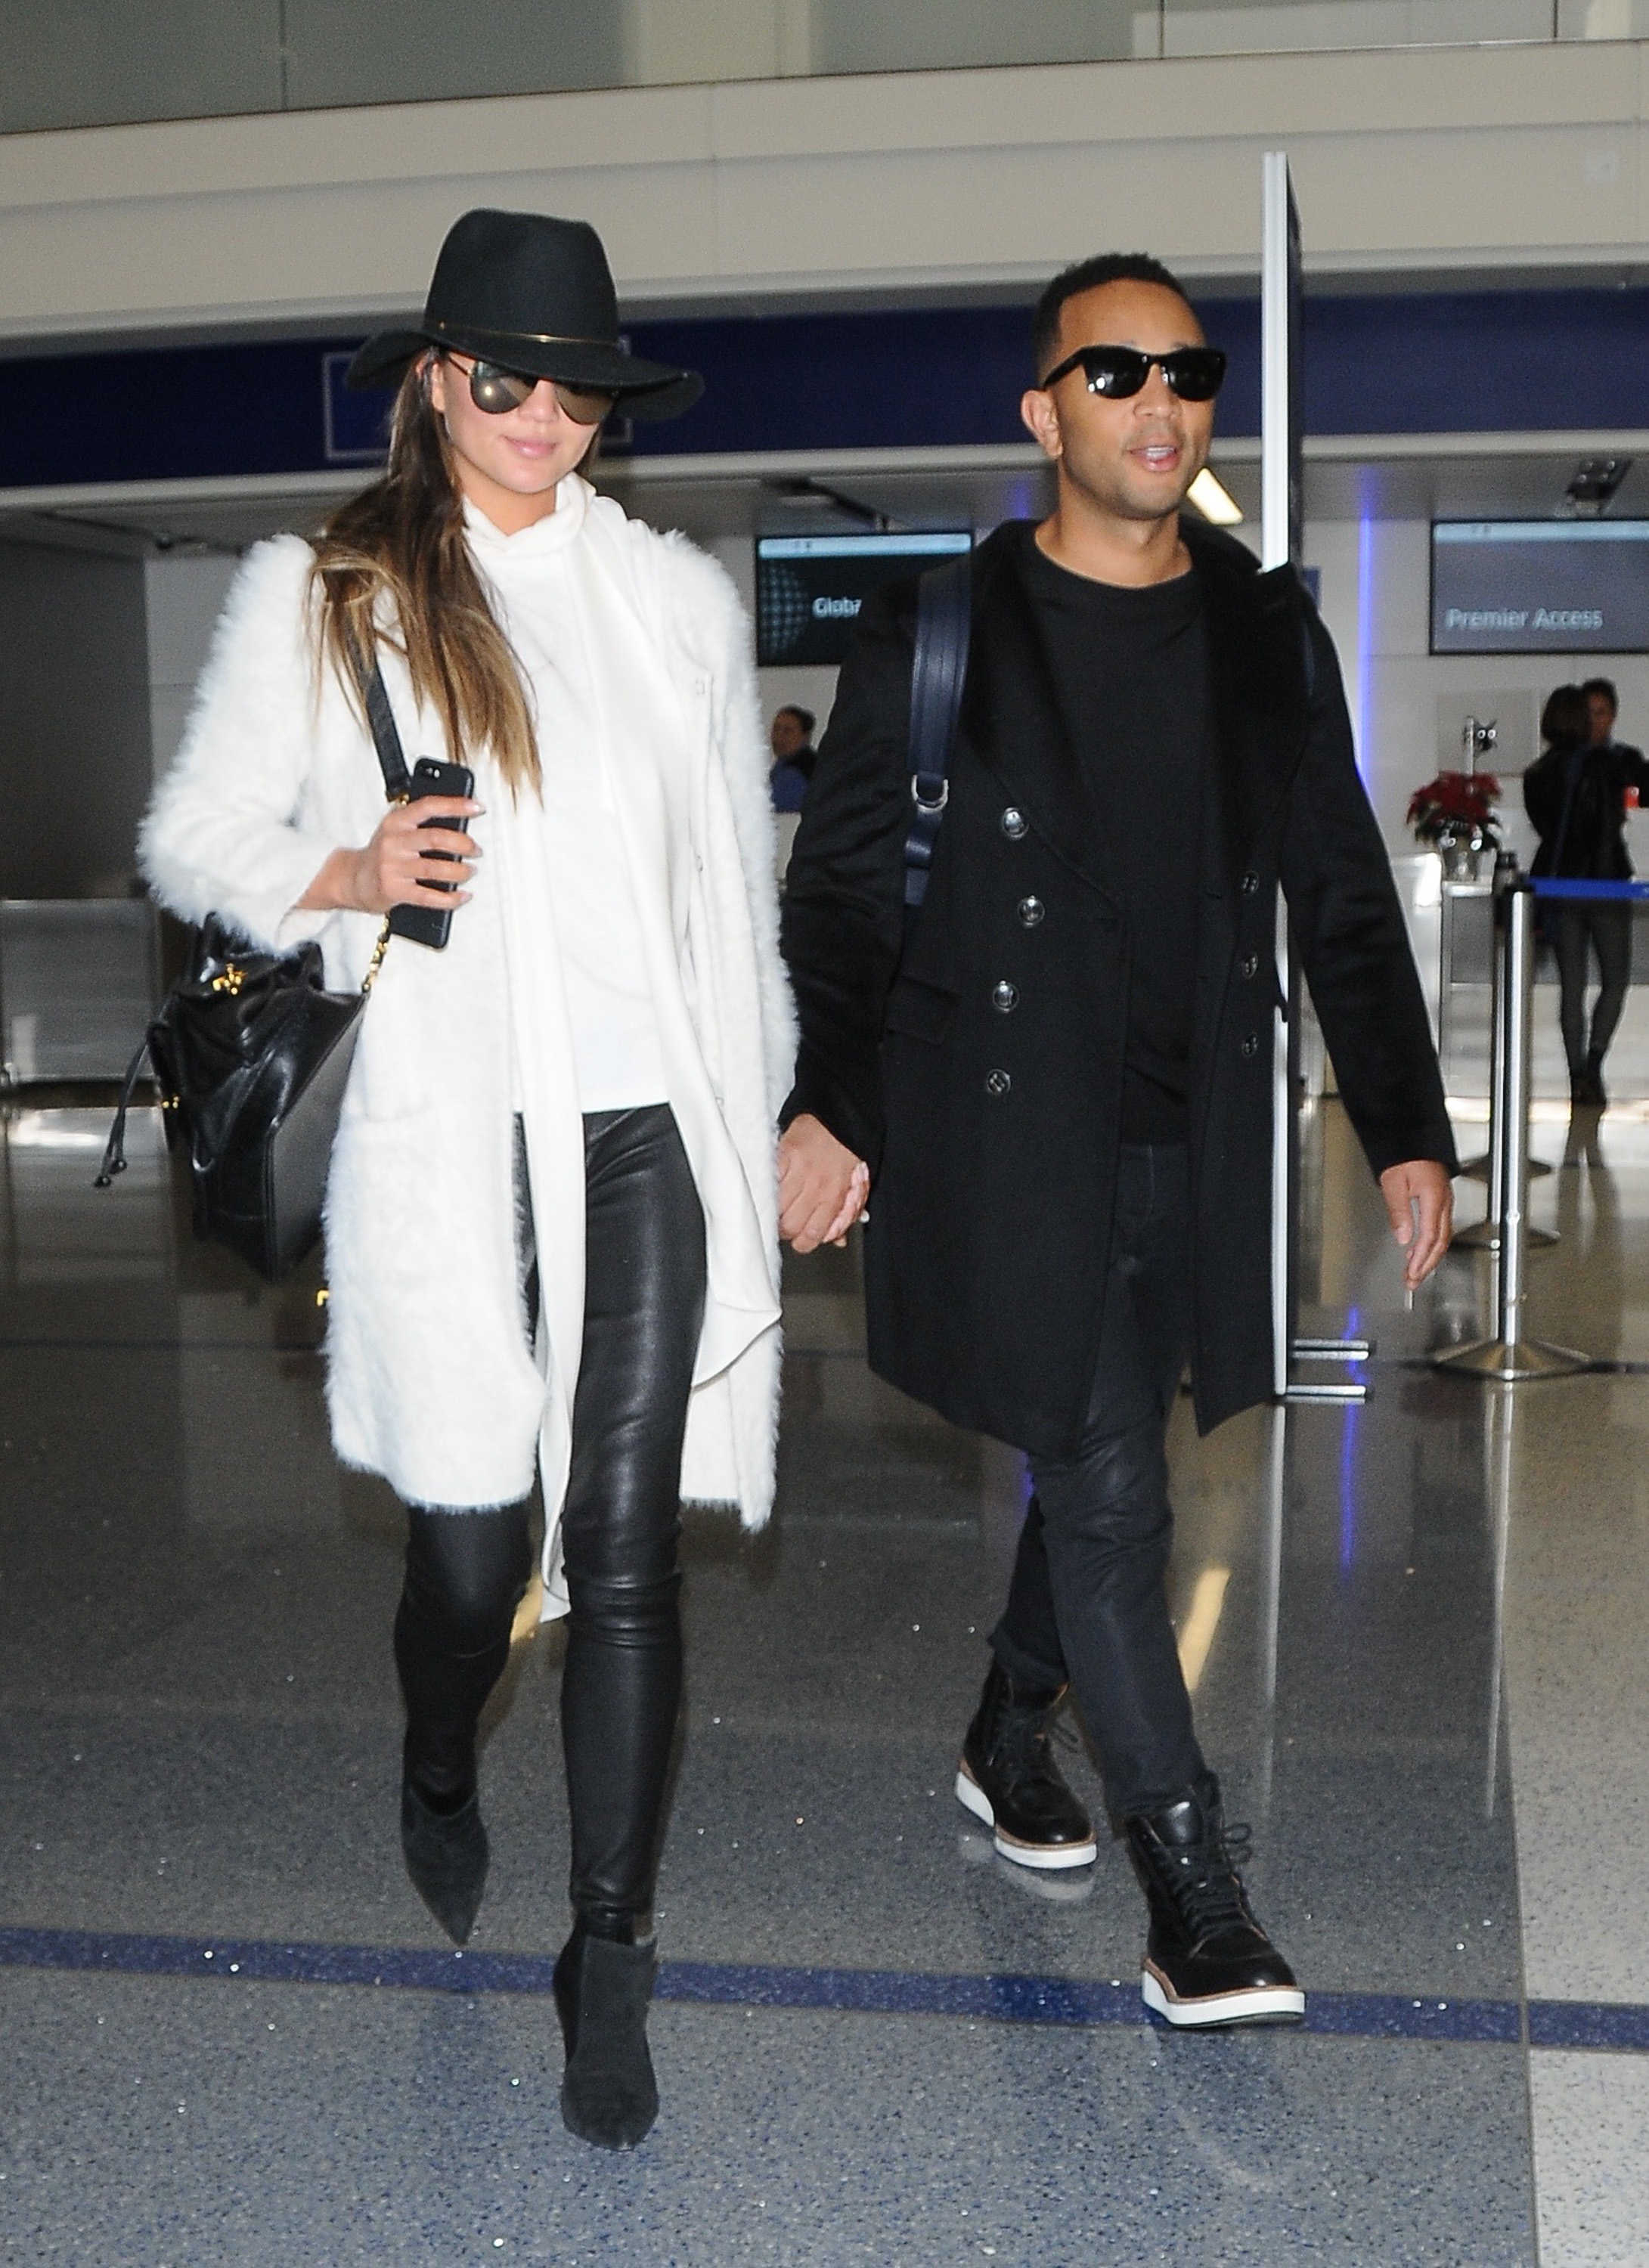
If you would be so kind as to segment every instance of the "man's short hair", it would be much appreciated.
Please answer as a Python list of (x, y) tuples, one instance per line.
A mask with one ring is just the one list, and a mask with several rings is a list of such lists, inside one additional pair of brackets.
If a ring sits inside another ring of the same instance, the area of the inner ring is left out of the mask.
[(816, 721), (814, 713), (797, 703), (786, 703), (781, 705), (776, 715), (792, 715), (798, 721), (804, 733), (811, 738)]
[(1033, 316), (1033, 345), (1035, 370), (1039, 377), (1052, 364), (1064, 305), (1072, 297), (1118, 281), (1139, 282), (1165, 288), (1191, 304), (1182, 284), (1163, 263), (1145, 253), (1109, 253), (1095, 255), (1064, 269), (1048, 284), (1038, 301)]
[(1615, 683), (1607, 678), (1600, 676), (1587, 679), (1583, 683), (1580, 689), (1588, 698), (1594, 695), (1601, 695), (1608, 701), (1612, 713), (1619, 715), (1619, 699)]

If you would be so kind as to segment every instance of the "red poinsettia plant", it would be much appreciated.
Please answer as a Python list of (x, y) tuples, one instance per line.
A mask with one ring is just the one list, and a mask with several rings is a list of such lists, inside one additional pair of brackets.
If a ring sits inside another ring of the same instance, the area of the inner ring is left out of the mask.
[(1482, 771), (1471, 776), (1447, 770), (1413, 792), (1406, 818), (1420, 842), (1434, 844), (1446, 836), (1478, 835), (1487, 842), (1498, 842), (1498, 821), (1492, 807), (1501, 795), (1498, 777)]

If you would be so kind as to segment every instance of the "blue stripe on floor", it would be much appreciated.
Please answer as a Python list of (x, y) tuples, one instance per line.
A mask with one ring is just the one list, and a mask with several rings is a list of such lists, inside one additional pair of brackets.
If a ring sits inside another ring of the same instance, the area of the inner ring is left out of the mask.
[[(359, 1985), (467, 1993), (548, 1993), (554, 1964), (550, 1955), (311, 1942), (151, 1935), (0, 1926), (0, 1967), (249, 1981)], [(986, 1976), (670, 1961), (660, 1965), (656, 1994), (662, 2000), (708, 2005), (961, 2017), (1010, 2023), (1086, 2027), (1148, 2022), (1135, 1981), (1119, 1984), (1034, 1976)], [(1514, 2044), (1522, 2037), (1522, 2011), (1516, 2001), (1315, 1991), (1308, 1994), (1305, 2030), (1316, 2035)], [(1536, 2047), (1649, 2052), (1649, 2006), (1534, 2001), (1528, 2006), (1528, 2039)]]

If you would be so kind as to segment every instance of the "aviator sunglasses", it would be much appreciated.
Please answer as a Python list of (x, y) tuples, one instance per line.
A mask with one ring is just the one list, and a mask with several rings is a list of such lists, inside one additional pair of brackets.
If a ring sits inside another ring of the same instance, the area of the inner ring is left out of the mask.
[(1188, 346), (1156, 355), (1123, 345), (1096, 344), (1081, 347), (1052, 370), (1040, 384), (1046, 392), (1075, 369), (1083, 370), (1088, 392), (1111, 399), (1125, 399), (1137, 394), (1145, 387), (1152, 365), (1160, 369), (1168, 389), (1179, 400), (1200, 402), (1212, 400), (1220, 389), (1228, 359), (1223, 350), (1209, 346)]
[[(541, 379), (535, 375), (512, 371), (485, 360), (474, 359), (467, 371), (470, 400), (485, 414), (501, 416), (521, 407), (530, 398)], [(610, 394), (578, 388), (557, 381), (550, 381), (558, 404), (570, 419), (582, 425), (594, 425), (605, 418), (614, 409), (616, 397)], [(450, 353), (443, 357), (462, 372), (465, 366)]]

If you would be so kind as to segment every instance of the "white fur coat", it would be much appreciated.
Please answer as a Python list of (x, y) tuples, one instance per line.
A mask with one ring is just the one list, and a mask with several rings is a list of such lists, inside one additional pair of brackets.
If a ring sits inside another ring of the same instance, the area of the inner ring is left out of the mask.
[[(409, 1502), (452, 1506), (502, 1505), (526, 1494), (537, 1458), (550, 1516), (545, 1568), (548, 1612), (563, 1604), (556, 1528), (565, 1483), (576, 1348), (528, 1350), (519, 1326), (510, 1177), (511, 1008), (498, 893), (478, 886), (441, 954), (394, 939), (362, 1023), (327, 1196), (328, 1391), (335, 1447), (346, 1463), (382, 1474)], [(662, 536), (581, 488), (585, 532), (615, 627), (640, 638), (667, 746), (654, 748), (678, 840), (653, 845), (675, 905), (681, 983), (700, 1076), (671, 1096), (689, 1154), (729, 1160), (754, 1208), (769, 1300), (715, 1351), (702, 1344), (683, 1454), (683, 1497), (738, 1506), (747, 1528), (762, 1526), (772, 1504), (779, 1358), (775, 1119), (791, 1079), (795, 1030), (777, 948), (772, 816), (746, 618), (725, 572), (680, 536)], [(141, 835), (143, 867), (160, 901), (186, 921), (216, 911), (258, 944), (277, 947), (319, 937), (333, 988), (358, 986), (379, 925), (373, 916), (292, 911), (333, 848), (367, 841), (385, 808), (382, 779), (370, 738), (331, 671), (318, 672), (307, 591), (309, 545), (291, 535), (256, 546), (232, 587), (180, 755), (158, 792)], [(570, 1063), (547, 1086), (554, 1124), (529, 1136), (541, 1261), (558, 1222), (582, 1233), (582, 1155), (576, 1080)], [(404, 665), (385, 648), (379, 657), (408, 757), (445, 755), (437, 721), (416, 711)], [(477, 761), (478, 799), (504, 796)]]

